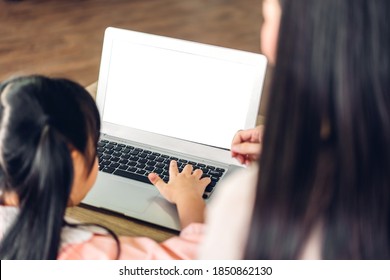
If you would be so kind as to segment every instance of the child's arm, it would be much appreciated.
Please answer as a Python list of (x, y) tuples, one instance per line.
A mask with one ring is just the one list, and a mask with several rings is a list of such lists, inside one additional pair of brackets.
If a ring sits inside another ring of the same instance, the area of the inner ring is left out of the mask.
[(170, 175), (169, 182), (165, 183), (157, 174), (153, 173), (149, 174), (148, 178), (158, 189), (163, 196), (165, 198), (170, 202), (176, 204), (178, 210), (181, 226), (183, 228), (194, 222), (204, 223), (204, 214), (205, 204), (202, 197), (204, 190), (211, 180), (207, 177), (201, 178), (203, 172), (198, 169), (193, 172), (192, 165), (187, 165), (179, 174), (176, 161), (171, 161), (169, 171)]

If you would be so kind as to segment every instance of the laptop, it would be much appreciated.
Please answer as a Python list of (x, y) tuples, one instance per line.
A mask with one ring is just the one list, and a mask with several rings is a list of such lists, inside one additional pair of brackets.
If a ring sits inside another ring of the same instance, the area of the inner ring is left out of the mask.
[(114, 212), (143, 221), (171, 229), (180, 230), (180, 225), (176, 207), (165, 200), (147, 178), (148, 173), (156, 172), (167, 182), (169, 178), (168, 169), (169, 162), (173, 159), (177, 161), (181, 170), (187, 163), (203, 170), (204, 176), (209, 176), (211, 181), (203, 196), (207, 203), (212, 200), (219, 183), (236, 170), (242, 168), (236, 160), (232, 159), (229, 149), (234, 135), (238, 130), (254, 127), (256, 123), (266, 66), (266, 59), (264, 55), (161, 36), (110, 27), (105, 30), (96, 100), (102, 120), (101, 137), (98, 147), (99, 163), (99, 171), (96, 183), (82, 203)]

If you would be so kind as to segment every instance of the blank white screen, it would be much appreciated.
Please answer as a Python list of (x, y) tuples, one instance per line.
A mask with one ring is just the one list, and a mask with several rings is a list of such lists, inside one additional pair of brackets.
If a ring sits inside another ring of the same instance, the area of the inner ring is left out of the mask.
[(249, 104), (256, 78), (256, 70), (254, 66), (235, 62), (148, 46), (134, 44), (127, 42), (115, 41), (112, 49), (109, 76), (107, 85), (103, 115), (104, 121), (182, 139), (213, 146), (229, 149), (233, 137), (237, 130), (244, 128)]

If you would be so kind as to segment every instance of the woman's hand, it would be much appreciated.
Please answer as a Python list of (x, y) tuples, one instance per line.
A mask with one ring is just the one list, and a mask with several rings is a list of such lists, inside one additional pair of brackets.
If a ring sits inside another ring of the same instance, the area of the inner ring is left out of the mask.
[(176, 204), (182, 228), (194, 222), (204, 222), (204, 211), (205, 205), (202, 196), (206, 187), (211, 181), (211, 179), (207, 177), (201, 178), (203, 173), (202, 170), (198, 169), (193, 171), (193, 167), (190, 165), (186, 165), (183, 170), (179, 172), (176, 161), (170, 161), (169, 173), (170, 177), (168, 183), (166, 183), (155, 173), (148, 174), (148, 177), (152, 184), (157, 187), (162, 196), (170, 202)]
[(261, 153), (262, 141), (264, 126), (260, 125), (252, 129), (242, 130), (238, 131), (235, 135), (233, 139), (231, 147), (231, 151), (232, 157), (236, 158), (241, 164), (245, 164), (247, 165), (254, 161), (258, 159)]

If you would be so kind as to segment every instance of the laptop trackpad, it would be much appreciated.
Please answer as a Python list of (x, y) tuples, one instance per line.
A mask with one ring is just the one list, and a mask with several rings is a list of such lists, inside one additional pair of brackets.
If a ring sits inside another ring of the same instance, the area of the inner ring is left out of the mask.
[(128, 215), (132, 213), (142, 213), (153, 201), (159, 194), (158, 190), (152, 185), (132, 180), (130, 180), (101, 172), (99, 172), (97, 182), (82, 202), (89, 205), (106, 209)]

